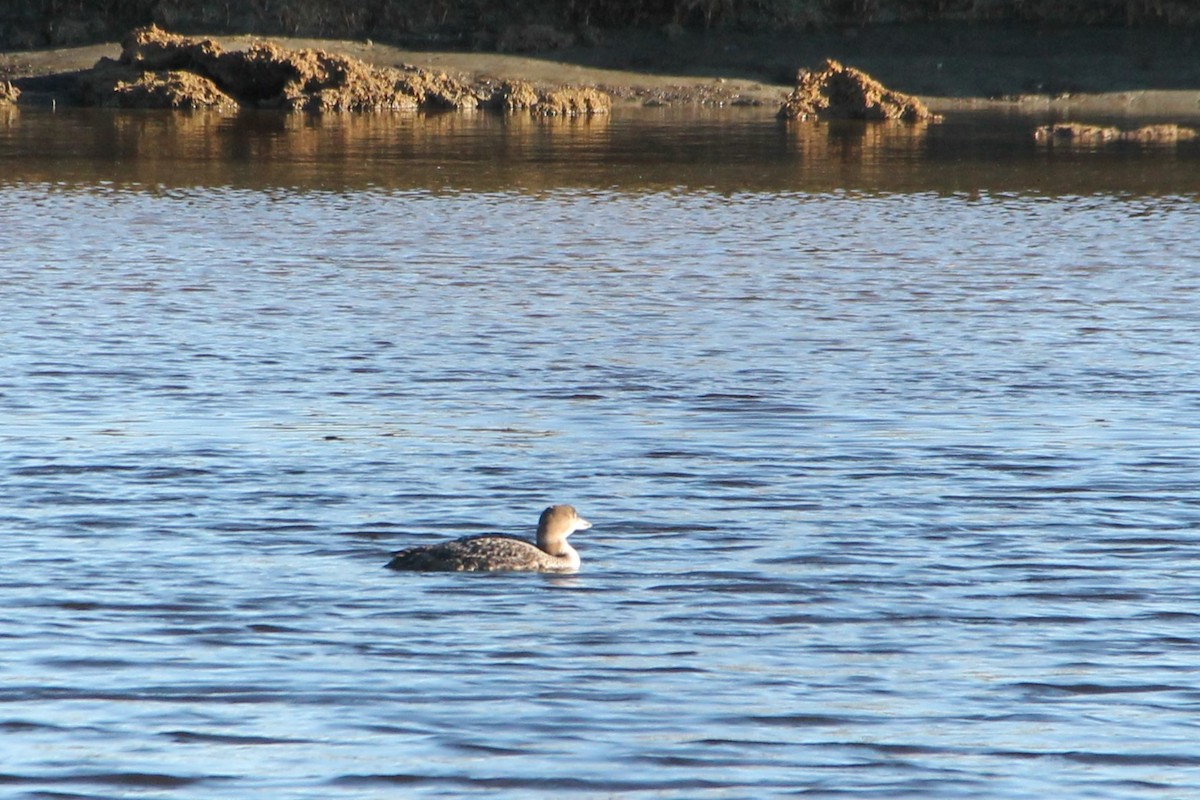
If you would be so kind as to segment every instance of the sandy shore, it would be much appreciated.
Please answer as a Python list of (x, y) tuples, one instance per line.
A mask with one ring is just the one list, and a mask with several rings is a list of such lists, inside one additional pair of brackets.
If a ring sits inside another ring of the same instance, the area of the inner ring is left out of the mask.
[[(354, 57), (378, 66), (414, 65), (469, 78), (521, 79), (541, 86), (590, 85), (610, 91), (621, 105), (689, 104), (779, 106), (797, 68), (817, 63), (819, 53), (830, 53), (867, 70), (890, 87), (918, 95), (936, 112), (993, 111), (1078, 118), (1120, 116), (1195, 124), (1200, 118), (1200, 60), (1159, 48), (1170, 46), (1145, 32), (1074, 32), (1047, 46), (1045, 40), (1024, 38), (982, 49), (971, 41), (953, 41), (951, 46), (921, 48), (919, 32), (907, 32), (885, 52), (864, 37), (829, 34), (782, 39), (778, 37), (694, 36), (680, 43), (656, 33), (631, 34), (598, 46), (530, 55), (483, 52), (435, 52), (400, 48), (367, 41), (271, 39), (289, 48), (320, 48)], [(90, 68), (101, 56), (116, 57), (121, 50), (117, 42), (79, 47), (0, 53), (0, 80), (15, 81), (25, 92), (22, 102), (35, 105), (68, 101), (71, 73)], [(215, 36), (226, 49), (241, 49), (261, 37)], [(1114, 50), (1112, 37), (1121, 35), (1122, 48)]]

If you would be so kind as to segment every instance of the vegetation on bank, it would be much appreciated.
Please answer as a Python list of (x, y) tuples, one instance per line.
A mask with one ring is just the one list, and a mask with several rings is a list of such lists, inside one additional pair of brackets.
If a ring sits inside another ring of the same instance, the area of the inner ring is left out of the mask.
[[(562, 46), (581, 35), (584, 41), (606, 28), (653, 27), (718, 28), (758, 31), (802, 30), (895, 23), (930, 22), (984, 23), (1015, 22), (1080, 26), (1200, 26), (1200, 3), (1195, 0), (238, 0), (29, 0), (0, 7), (0, 48), (19, 49), (109, 40), (138, 25), (154, 23), (178, 30), (407, 41), (481, 49)], [(511, 35), (512, 28), (534, 25), (549, 29), (531, 40)]]

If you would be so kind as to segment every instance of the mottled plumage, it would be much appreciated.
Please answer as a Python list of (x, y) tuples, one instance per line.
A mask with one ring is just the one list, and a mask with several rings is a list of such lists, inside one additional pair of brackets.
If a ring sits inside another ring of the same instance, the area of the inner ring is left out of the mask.
[(412, 547), (396, 553), (387, 565), (390, 569), (410, 571), (512, 571), (575, 572), (581, 563), (578, 554), (567, 541), (572, 532), (591, 528), (591, 523), (580, 517), (571, 505), (557, 505), (545, 509), (540, 517), (536, 544), (509, 535), (476, 535), (438, 544)]

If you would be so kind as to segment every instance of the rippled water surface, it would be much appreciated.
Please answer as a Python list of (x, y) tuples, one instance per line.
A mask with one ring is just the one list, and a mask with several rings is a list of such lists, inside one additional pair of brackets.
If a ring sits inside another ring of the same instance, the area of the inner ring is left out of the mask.
[[(1019, 124), (982, 120), (917, 130), (778, 126), (767, 114), (627, 115), (591, 124), (505, 124), (495, 118), (238, 118), (19, 112), (0, 120), (0, 793), (10, 797), (363, 798), (479, 796), (689, 798), (837, 797), (1174, 798), (1200, 796), (1200, 492), (1200, 218), (1198, 149), (1042, 152)], [(585, 563), (578, 576), (398, 574), (381, 568), (392, 549), (482, 531), (527, 532), (548, 502), (573, 502), (596, 526), (574, 538)]]

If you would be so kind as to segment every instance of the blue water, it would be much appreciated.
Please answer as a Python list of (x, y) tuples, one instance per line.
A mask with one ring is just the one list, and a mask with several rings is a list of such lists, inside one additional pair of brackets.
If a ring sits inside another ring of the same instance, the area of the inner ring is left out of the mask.
[[(1180, 798), (1200, 795), (1200, 492), (1200, 255), (1196, 151), (1044, 154), (989, 127), (857, 150), (820, 129), (805, 146), (764, 116), (717, 117), (707, 126), (621, 116), (599, 129), (499, 129), (494, 120), (384, 123), (337, 149), (346, 119), (255, 126), (154, 116), (22, 114), (0, 130), (0, 437), (0, 795), (25, 798), (762, 797)], [(572, 502), (596, 527), (572, 537), (584, 560), (579, 575), (411, 575), (381, 568), (397, 548), (483, 531), (527, 533), (550, 502)]]

